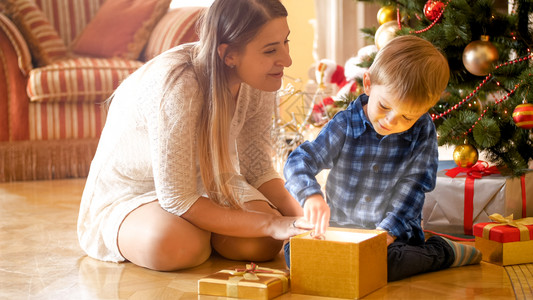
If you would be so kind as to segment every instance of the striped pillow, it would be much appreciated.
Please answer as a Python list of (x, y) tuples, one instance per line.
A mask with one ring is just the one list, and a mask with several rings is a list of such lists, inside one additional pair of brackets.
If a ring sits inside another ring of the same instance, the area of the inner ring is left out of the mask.
[(35, 65), (40, 66), (45, 66), (56, 60), (67, 56), (67, 49), (63, 41), (59, 36), (57, 32), (40, 9), (30, 0), (7, 0), (5, 4), (5, 12), (16, 25), (24, 37), (29, 46)]
[(48, 21), (52, 24), (67, 47), (67, 49), (72, 42), (84, 29), (94, 17), (102, 4), (106, 1), (104, 0), (33, 0), (36, 4), (46, 16)]
[(138, 59), (154, 27), (164, 14), (168, 11), (171, 0), (107, 0), (99, 9), (97, 13), (79, 36), (74, 41), (71, 48), (74, 54), (97, 57), (118, 57), (128, 59)]
[(170, 10), (158, 23), (154, 29), (147, 43), (143, 56), (143, 60), (147, 61), (153, 58), (159, 54), (175, 46), (186, 43), (197, 41), (198, 37), (196, 30), (196, 24), (200, 16), (206, 8), (204, 7), (183, 7)]
[(82, 58), (84, 57), (61, 60), (41, 68), (36, 68), (31, 71), (27, 85), (27, 93), (31, 101), (38, 102), (91, 102), (89, 103), (101, 102), (108, 98), (118, 86), (127, 76), (144, 64), (139, 61), (121, 59), (99, 58)]

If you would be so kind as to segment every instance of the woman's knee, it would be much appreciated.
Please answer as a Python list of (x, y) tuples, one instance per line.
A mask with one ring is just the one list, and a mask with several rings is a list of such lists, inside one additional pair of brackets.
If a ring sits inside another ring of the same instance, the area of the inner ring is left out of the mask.
[(209, 234), (203, 237), (193, 236), (185, 240), (177, 238), (174, 234), (160, 234), (156, 234), (147, 241), (145, 257), (145, 267), (155, 270), (162, 271), (169, 271), (193, 267), (199, 265), (207, 260), (211, 253), (211, 248)]
[(269, 237), (253, 238), (241, 238), (225, 236), (213, 234), (212, 241), (213, 248), (221, 255), (226, 258), (234, 260), (244, 260), (260, 262), (261, 261), (267, 261), (273, 259), (280, 251), (283, 244), (283, 241), (276, 240)]
[(207, 260), (211, 252), (210, 238), (212, 234), (195, 226), (181, 218), (164, 211), (157, 202), (152, 202), (138, 208), (128, 215), (120, 227), (118, 237), (118, 243), (120, 251), (125, 258), (135, 264), (154, 270), (166, 271), (192, 267), (200, 264)]
[(279, 254), (283, 245), (283, 241), (273, 239), (269, 237), (259, 238), (249, 244), (244, 244), (243, 255), (248, 255), (256, 261), (265, 261), (272, 260), (275, 256)]
[[(235, 237), (213, 234), (211, 240), (212, 246), (218, 253), (226, 258), (234, 260), (263, 261), (267, 261), (272, 259), (279, 254), (284, 241), (276, 240), (270, 237), (244, 238)], [(280, 212), (271, 206), (268, 202), (261, 200), (246, 202), (245, 204), (246, 210), (265, 213), (281, 216)]]

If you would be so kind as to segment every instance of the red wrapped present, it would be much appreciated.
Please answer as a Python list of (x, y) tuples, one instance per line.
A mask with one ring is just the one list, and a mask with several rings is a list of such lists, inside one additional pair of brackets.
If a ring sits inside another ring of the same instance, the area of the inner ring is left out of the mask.
[(508, 265), (528, 263), (533, 262), (533, 217), (514, 220), (512, 215), (504, 217), (499, 214), (494, 214), (489, 217), (494, 221), (474, 224), (475, 245), (482, 253), (482, 260), (501, 265)]
[(253, 263), (246, 265), (246, 269), (237, 267), (220, 271), (203, 278), (198, 281), (198, 294), (237, 298), (256, 299), (263, 299), (265, 300), (273, 298), (287, 292), (289, 288), (289, 271), (260, 267)]

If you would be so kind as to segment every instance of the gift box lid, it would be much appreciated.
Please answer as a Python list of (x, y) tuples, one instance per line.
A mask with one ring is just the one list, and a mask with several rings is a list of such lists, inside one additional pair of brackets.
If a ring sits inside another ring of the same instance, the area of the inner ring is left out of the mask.
[[(229, 279), (241, 276), (243, 278), (239, 280), (238, 284), (243, 285), (251, 286), (255, 286), (259, 288), (263, 288), (267, 287), (271, 283), (279, 281), (281, 279), (278, 277), (274, 277), (263, 274), (256, 274), (258, 279), (250, 279), (245, 276), (237, 275), (233, 275), (229, 272), (226, 272), (222, 271), (212, 274), (200, 279), (200, 282), (210, 282), (214, 283), (227, 284)], [(290, 274), (286, 274), (285, 277), (288, 278)]]
[(226, 284), (229, 278), (240, 277), (239, 283), (250, 283), (242, 285), (251, 285), (259, 287), (264, 287), (273, 282), (281, 280), (288, 280), (289, 276), (289, 270), (283, 270), (260, 267), (252, 263), (244, 268), (239, 266), (232, 267), (227, 269), (224, 269), (200, 279), (200, 281)]
[[(479, 237), (483, 237), (483, 232), (486, 225), (491, 225), (489, 235), (489, 239), (495, 241), (502, 243), (515, 242), (520, 241), (520, 230), (516, 227), (508, 225), (503, 225), (493, 226), (500, 223), (494, 222), (484, 222), (475, 224), (473, 228), (473, 232), (474, 236)], [(533, 241), (533, 225), (525, 225), (529, 230), (529, 239)]]

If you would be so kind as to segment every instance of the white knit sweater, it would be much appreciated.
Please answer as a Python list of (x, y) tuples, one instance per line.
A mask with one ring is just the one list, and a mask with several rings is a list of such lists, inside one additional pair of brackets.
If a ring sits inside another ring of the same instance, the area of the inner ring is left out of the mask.
[[(81, 246), (89, 256), (106, 261), (125, 261), (118, 249), (117, 240), (118, 229), (127, 214), (141, 205), (157, 199), (162, 207), (169, 212), (179, 216), (186, 212), (199, 197), (206, 194), (200, 178), (196, 147), (199, 118), (203, 102), (200, 96), (198, 84), (192, 68), (184, 68), (183, 55), (191, 50), (189, 45), (171, 49), (146, 64), (127, 78), (117, 89), (112, 100), (96, 154), (93, 160), (81, 201), (78, 223), (78, 235)], [(265, 198), (256, 188), (279, 175), (272, 166), (272, 145), (270, 137), (273, 110), (275, 103), (275, 93), (262, 92), (242, 83), (230, 130), (230, 151), (233, 155), (232, 160), (240, 174), (235, 175), (233, 184), (244, 187), (238, 195), (243, 202)], [(166, 94), (163, 87), (171, 71), (182, 71)]]

